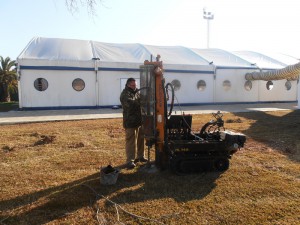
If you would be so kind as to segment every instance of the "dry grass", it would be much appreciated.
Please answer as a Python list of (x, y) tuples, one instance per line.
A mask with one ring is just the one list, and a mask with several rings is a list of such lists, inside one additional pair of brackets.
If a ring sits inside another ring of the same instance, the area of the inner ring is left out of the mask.
[[(117, 184), (110, 186), (101, 185), (99, 181), (99, 167), (108, 165), (119, 166), (124, 163), (124, 134), (120, 119), (112, 119), (60, 122), (8, 125), (0, 126), (0, 202), (0, 224), (161, 224), (299, 224), (300, 216), (300, 143), (299, 139), (300, 127), (300, 111), (278, 111), (266, 113), (253, 112), (249, 113), (225, 114), (224, 119), (226, 128), (245, 133), (248, 138), (245, 148), (234, 155), (229, 170), (224, 173), (206, 173), (178, 176), (166, 171), (149, 173), (141, 166), (134, 170), (121, 169)], [(193, 129), (197, 130), (206, 122), (211, 119), (211, 115), (194, 115), (193, 120)], [(122, 211), (119, 206), (133, 214), (153, 219), (152, 220), (138, 219)], [(121, 223), (117, 221), (117, 207)], [(119, 205), (111, 204), (105, 197)], [(150, 156), (153, 158), (153, 149)]]

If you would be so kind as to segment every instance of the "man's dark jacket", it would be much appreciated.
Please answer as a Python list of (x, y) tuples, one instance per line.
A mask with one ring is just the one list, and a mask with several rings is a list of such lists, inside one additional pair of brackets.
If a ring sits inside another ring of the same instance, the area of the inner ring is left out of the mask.
[(135, 128), (141, 126), (142, 122), (141, 110), (140, 101), (140, 94), (137, 92), (126, 86), (123, 90), (120, 96), (120, 101), (122, 105), (123, 111), (123, 127), (126, 128)]

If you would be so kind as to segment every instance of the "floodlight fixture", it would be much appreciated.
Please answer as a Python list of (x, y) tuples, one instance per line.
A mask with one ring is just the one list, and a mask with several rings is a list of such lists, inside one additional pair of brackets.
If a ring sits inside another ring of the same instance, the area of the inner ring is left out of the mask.
[(207, 20), (207, 48), (209, 48), (210, 30), (210, 21), (214, 19), (214, 14), (205, 7), (203, 9), (203, 18)]
[(215, 19), (214, 18), (214, 14), (210, 11), (206, 9), (208, 8), (204, 7), (203, 10), (203, 18), (209, 20)]

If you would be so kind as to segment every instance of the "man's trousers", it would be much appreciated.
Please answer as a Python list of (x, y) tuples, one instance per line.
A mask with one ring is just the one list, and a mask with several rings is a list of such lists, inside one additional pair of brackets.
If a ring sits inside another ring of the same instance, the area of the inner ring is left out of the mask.
[(127, 163), (133, 161), (137, 158), (137, 159), (144, 158), (144, 131), (142, 126), (140, 126), (136, 128), (125, 128), (125, 133), (126, 143), (126, 147), (125, 145), (126, 151)]

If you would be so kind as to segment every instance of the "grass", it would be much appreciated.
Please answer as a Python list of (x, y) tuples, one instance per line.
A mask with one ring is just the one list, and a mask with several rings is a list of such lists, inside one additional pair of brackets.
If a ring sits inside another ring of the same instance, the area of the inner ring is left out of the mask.
[(18, 109), (19, 107), (19, 103), (17, 102), (0, 102), (0, 112), (5, 112)]
[[(122, 167), (125, 160), (124, 143), (124, 133), (121, 119), (109, 119), (40, 123), (8, 125), (1, 126), (0, 133), (0, 224), (146, 224), (298, 224), (300, 217), (300, 143), (299, 139), (300, 127), (300, 110), (296, 111), (256, 112), (229, 114), (224, 115), (226, 128), (247, 134), (247, 141), (245, 147), (235, 154), (231, 160), (229, 170), (223, 173), (212, 172), (178, 176), (167, 170), (149, 174), (142, 165), (133, 170), (121, 169), (116, 185), (110, 186), (100, 185), (98, 169), (109, 164)], [(193, 130), (198, 130), (203, 124), (211, 119), (211, 115), (194, 115), (193, 120)], [(133, 214), (146, 218), (138, 218), (123, 211), (123, 209)], [(155, 158), (151, 149), (151, 159)]]

